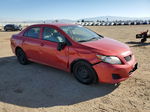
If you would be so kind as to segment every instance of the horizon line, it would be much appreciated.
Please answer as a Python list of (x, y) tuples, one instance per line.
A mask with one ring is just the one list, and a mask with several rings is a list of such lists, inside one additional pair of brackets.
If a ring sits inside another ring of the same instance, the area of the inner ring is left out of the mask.
[(40, 21), (44, 21), (42, 22), (46, 21), (50, 21), (61, 20), (66, 20), (70, 21), (68, 20), (72, 21), (76, 21), (86, 19), (91, 19), (103, 17), (118, 17), (118, 19), (121, 18), (125, 18), (136, 19), (134, 20), (139, 19), (144, 19), (144, 18), (148, 19), (149, 18), (150, 20), (150, 17), (146, 16), (148, 17), (138, 17), (124, 16), (97, 16), (93, 17), (88, 17), (77, 19), (79, 18), (75, 19), (71, 19), (67, 18), (57, 19), (58, 18), (54, 19), (32, 19), (34, 20), (27, 19), (23, 20), (23, 19), (18, 20), (15, 18), (8, 18), (8, 20), (5, 19), (7, 18), (1, 18), (0, 16), (0, 22), (24, 22), (33, 21), (31, 22)]

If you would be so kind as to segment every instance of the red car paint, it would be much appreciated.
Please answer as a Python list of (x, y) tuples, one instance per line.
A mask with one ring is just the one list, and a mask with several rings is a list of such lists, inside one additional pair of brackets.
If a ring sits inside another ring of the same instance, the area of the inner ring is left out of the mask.
[[(17, 47), (18, 47), (22, 48), (24, 52), (25, 52), (28, 59), (29, 60), (39, 63), (54, 67), (69, 72), (71, 72), (71, 64), (77, 60), (85, 60), (89, 62), (89, 63), (93, 65), (92, 67), (93, 67), (97, 74), (99, 82), (110, 83), (117, 83), (122, 81), (126, 79), (132, 75), (128, 73), (134, 68), (134, 66), (136, 63), (134, 56), (128, 46), (122, 43), (112, 39), (106, 37), (96, 41), (92, 41), (80, 43), (76, 42), (75, 41), (71, 39), (71, 37), (62, 30), (59, 28), (62, 26), (68, 26), (71, 24), (41, 24), (37, 25), (34, 25), (30, 26), (22, 31), (18, 34), (17, 35), (13, 35), (11, 39), (11, 47), (14, 54)], [(65, 46), (64, 50), (58, 51), (57, 49), (58, 43), (44, 40), (42, 40), (43, 30), (44, 27), (50, 27), (55, 29), (61, 33), (64, 37), (68, 39), (68, 41), (72, 44), (69, 46)], [(107, 63), (101, 62), (96, 56), (97, 54), (110, 56), (114, 56), (118, 57), (122, 61), (122, 65), (114, 65)], [(39, 39), (29, 38), (22, 35), (28, 30), (28, 29), (33, 27), (39, 27), (41, 28), (40, 33), (40, 37)], [(122, 77), (119, 79), (114, 79), (112, 78), (112, 74), (116, 74), (120, 76)], [(131, 60), (127, 62), (124, 57), (129, 56), (130, 54), (133, 58)]]

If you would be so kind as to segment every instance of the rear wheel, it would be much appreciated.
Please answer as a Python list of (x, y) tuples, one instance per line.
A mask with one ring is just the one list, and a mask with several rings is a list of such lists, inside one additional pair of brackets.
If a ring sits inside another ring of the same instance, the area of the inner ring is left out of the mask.
[(97, 82), (97, 77), (96, 73), (90, 64), (86, 62), (82, 61), (75, 63), (75, 65), (73, 67), (73, 73), (76, 79), (80, 82), (84, 84), (90, 84), (96, 82)]
[(16, 55), (18, 60), (20, 64), (24, 65), (28, 64), (29, 61), (28, 61), (26, 56), (24, 52), (20, 47), (18, 50), (17, 48)]

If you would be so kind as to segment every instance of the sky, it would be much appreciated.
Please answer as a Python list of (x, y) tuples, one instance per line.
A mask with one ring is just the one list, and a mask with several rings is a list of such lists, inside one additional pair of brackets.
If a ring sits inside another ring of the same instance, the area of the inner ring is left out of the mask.
[(1, 0), (0, 3), (0, 19), (7, 19), (28, 20), (41, 20), (60, 19), (70, 19), (74, 20), (79, 19), (91, 17), (108, 16), (113, 16), (132, 17), (150, 17), (150, 0)]

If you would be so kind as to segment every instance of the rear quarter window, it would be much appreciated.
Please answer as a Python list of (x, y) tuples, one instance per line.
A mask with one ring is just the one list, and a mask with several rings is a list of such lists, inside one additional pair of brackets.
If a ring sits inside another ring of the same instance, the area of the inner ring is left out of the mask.
[(35, 38), (39, 38), (40, 34), (40, 27), (35, 27), (31, 28), (26, 31), (25, 31), (23, 36), (28, 37)]

